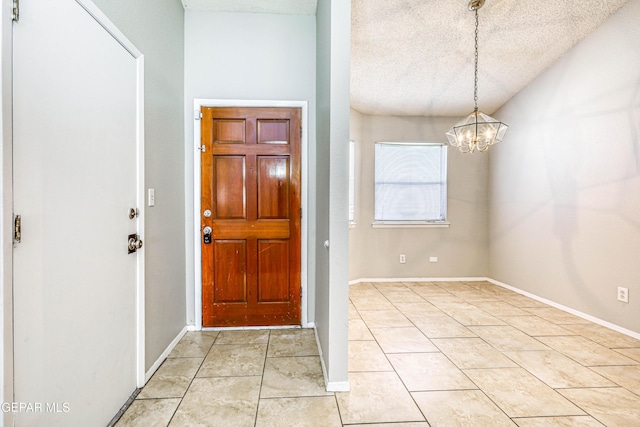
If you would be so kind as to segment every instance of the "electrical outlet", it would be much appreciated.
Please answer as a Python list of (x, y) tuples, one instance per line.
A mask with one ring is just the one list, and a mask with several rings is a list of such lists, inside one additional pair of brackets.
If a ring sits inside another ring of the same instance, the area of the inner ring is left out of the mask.
[(400, 254), (399, 258), (399, 262), (402, 264), (406, 263), (406, 258), (405, 254)]
[(623, 303), (628, 303), (629, 301), (629, 292), (628, 288), (620, 287), (618, 287), (617, 296), (618, 301), (625, 302)]
[(429, 262), (433, 263), (437, 263), (438, 261), (438, 257), (431, 256), (430, 258), (429, 256)]

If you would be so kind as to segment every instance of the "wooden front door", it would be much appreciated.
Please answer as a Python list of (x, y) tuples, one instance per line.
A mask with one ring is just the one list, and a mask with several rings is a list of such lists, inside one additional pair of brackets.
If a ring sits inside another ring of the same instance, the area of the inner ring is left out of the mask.
[(233, 108), (203, 107), (202, 111), (201, 130), (203, 150), (201, 156), (202, 292), (203, 326), (235, 326), (300, 325), (301, 275), (300, 205), (301, 195), (300, 143), (301, 137), (301, 110), (296, 108)]

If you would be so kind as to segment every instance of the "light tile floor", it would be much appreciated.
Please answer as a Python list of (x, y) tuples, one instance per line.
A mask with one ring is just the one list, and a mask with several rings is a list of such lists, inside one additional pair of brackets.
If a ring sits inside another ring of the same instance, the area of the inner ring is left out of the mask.
[(117, 426), (336, 427), (516, 426), (525, 427), (554, 426), (640, 426), (640, 341), (600, 326), (486, 282), (427, 282), (419, 283), (363, 283), (350, 287), (349, 322), (349, 379), (350, 393), (326, 393), (313, 330), (258, 330), (187, 333), (120, 420)]

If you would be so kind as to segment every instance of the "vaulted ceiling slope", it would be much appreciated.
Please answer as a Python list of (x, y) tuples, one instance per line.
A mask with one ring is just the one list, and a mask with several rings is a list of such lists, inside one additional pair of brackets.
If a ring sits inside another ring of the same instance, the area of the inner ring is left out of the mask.
[[(468, 0), (352, 0), (351, 79), (351, 106), (359, 111), (368, 114), (434, 116), (463, 116), (473, 110), (474, 13), (468, 10)], [(480, 10), (479, 57), (479, 108), (487, 114), (493, 113), (622, 6), (628, 0), (487, 0)], [(315, 15), (317, 0), (181, 0), (186, 9), (199, 10)]]

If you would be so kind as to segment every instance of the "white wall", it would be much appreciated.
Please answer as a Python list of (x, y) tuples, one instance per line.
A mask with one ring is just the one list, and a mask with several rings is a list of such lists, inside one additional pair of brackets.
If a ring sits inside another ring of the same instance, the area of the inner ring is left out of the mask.
[[(626, 5), (494, 115), (511, 126), (504, 142), (492, 149), (490, 169), (490, 276), (500, 281), (636, 332), (640, 332), (640, 182), (640, 12), (640, 0), (630, 0)], [(616, 302), (617, 286), (629, 287), (630, 304)]]
[[(316, 326), (322, 354), (323, 365), (329, 390), (345, 390), (348, 386), (347, 370), (348, 278), (349, 255), (348, 250), (348, 177), (349, 102), (350, 26), (351, 2), (340, 0), (319, 0), (317, 15), (317, 106), (318, 116), (317, 139), (317, 181), (316, 204), (317, 211), (316, 250)], [(325, 240), (329, 241), (329, 249), (323, 246)]]
[[(185, 74), (184, 87), (185, 147), (186, 212), (187, 294), (187, 323), (195, 324), (194, 300), (195, 296), (194, 259), (194, 217), (193, 170), (195, 147), (193, 136), (193, 102), (194, 98), (207, 99), (255, 100), (292, 100), (309, 102), (309, 165), (302, 165), (309, 171), (309, 194), (315, 193), (315, 92), (315, 16), (187, 11), (185, 15)], [(308, 288), (308, 317), (311, 322), (314, 318), (314, 263), (310, 261)], [(309, 259), (313, 261), (315, 250), (315, 215), (311, 204), (308, 220), (310, 234), (308, 244)]]
[[(12, 288), (12, 210), (13, 206), (12, 183), (12, 79), (11, 71), (12, 43), (11, 0), (2, 0), (0, 4), (0, 91), (1, 95), (0, 104), (0, 186), (2, 193), (2, 197), (0, 205), (2, 218), (0, 224), (0, 275), (1, 279), (0, 302), (0, 325), (2, 332), (2, 345), (0, 349), (0, 402), (11, 402), (13, 398), (13, 319)], [(12, 424), (12, 414), (4, 411), (0, 419), (0, 426)]]
[(184, 209), (183, 128), (183, 53), (184, 49), (183, 34), (183, 8), (179, 0), (93, 0), (97, 5), (145, 56), (145, 175), (146, 187), (155, 189), (156, 207), (145, 207), (145, 233), (144, 239), (146, 262), (145, 266), (146, 276), (145, 290), (146, 310), (146, 369), (150, 367), (185, 326), (185, 304)]
[[(350, 230), (350, 281), (365, 278), (429, 278), (452, 277), (485, 277), (488, 272), (487, 246), (488, 242), (487, 194), (488, 174), (488, 157), (485, 153), (463, 154), (450, 147), (448, 151), (448, 228), (372, 228), (374, 217), (374, 147), (376, 142), (446, 142), (445, 132), (459, 119), (451, 117), (403, 117), (363, 115), (353, 111), (352, 115), (351, 138), (356, 140), (357, 156), (360, 172), (356, 177), (358, 198), (356, 208), (356, 227)], [(398, 258), (401, 253), (406, 255), (406, 264), (400, 264)], [(428, 262), (431, 256), (439, 258), (437, 263)]]

